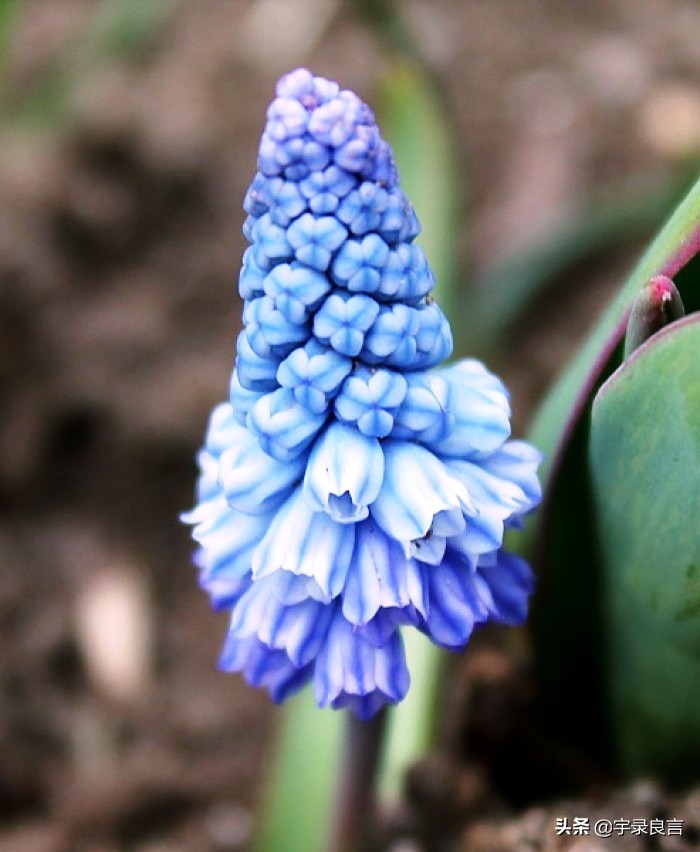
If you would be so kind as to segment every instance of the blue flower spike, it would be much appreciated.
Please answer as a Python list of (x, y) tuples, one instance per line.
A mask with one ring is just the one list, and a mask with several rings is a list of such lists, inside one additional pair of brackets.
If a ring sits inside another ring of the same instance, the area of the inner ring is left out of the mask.
[(390, 147), (381, 137), (371, 110), (354, 94), (301, 68), (280, 79), (259, 149), (258, 170), (245, 197), (247, 248), (238, 285), (245, 309), (228, 401), (215, 408), (199, 458), (197, 506), (182, 518), (193, 527), (200, 581), (215, 607), (231, 609), (230, 628), (219, 664), (224, 671), (240, 672), (251, 685), (265, 687), (276, 703), (312, 682), (319, 707), (349, 708), (362, 720), (405, 697), (410, 684), (400, 631), (414, 627), (445, 648), (462, 649), (476, 626), (491, 621), (512, 625), (523, 622), (534, 581), (528, 564), (503, 549), (504, 532), (540, 503), (539, 454), (528, 444), (510, 440), (509, 395), (500, 380), (474, 359), (440, 367), (453, 349), (449, 324), (431, 295), (433, 277), (424, 254), (414, 242), (421, 226), (401, 187)]

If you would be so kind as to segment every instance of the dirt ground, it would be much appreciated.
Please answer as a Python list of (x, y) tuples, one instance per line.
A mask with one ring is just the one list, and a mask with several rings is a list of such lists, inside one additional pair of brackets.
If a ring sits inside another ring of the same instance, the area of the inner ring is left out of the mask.
[[(302, 64), (357, 91), (371, 104), (386, 63), (377, 35), (341, 0), (144, 0), (140, 4), (81, 0), (23, 0), (5, 41), (2, 68), (0, 187), (0, 560), (0, 852), (168, 852), (248, 849), (277, 713), (266, 697), (214, 668), (226, 618), (211, 613), (190, 565), (190, 540), (177, 515), (192, 503), (196, 451), (211, 407), (226, 394), (241, 309), (234, 286), (243, 249), (241, 200), (252, 175), (264, 113), (279, 73)], [(582, 203), (632, 181), (669, 181), (700, 149), (700, 6), (691, 0), (409, 0), (399, 8), (445, 92), (461, 160), (464, 209), (460, 246), (465, 286), (499, 257), (537, 238)], [(700, 842), (700, 790), (667, 794), (647, 779), (618, 790), (577, 755), (553, 755), (544, 733), (528, 726), (533, 690), (528, 659), (498, 634), (485, 633), (458, 661), (445, 741), (457, 747), (429, 758), (410, 775), (408, 805), (393, 827), (394, 849), (533, 850), (692, 849)], [(522, 432), (536, 404), (641, 246), (637, 240), (581, 269), (520, 325), (497, 364), (513, 388), (516, 429)], [(555, 817), (686, 819), (683, 838), (555, 837)]]

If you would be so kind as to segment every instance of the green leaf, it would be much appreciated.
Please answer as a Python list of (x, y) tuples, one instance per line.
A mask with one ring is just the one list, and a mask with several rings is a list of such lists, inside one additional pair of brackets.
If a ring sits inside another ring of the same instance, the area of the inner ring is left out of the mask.
[(590, 448), (590, 461), (598, 548), (602, 577), (606, 669), (613, 738), (622, 768), (629, 773), (655, 773), (675, 783), (696, 778), (700, 759), (700, 531), (698, 524), (700, 496), (700, 313), (672, 324), (647, 341), (603, 386), (593, 402)]
[(444, 312), (452, 320), (456, 354), (461, 353), (459, 297), (456, 268), (457, 196), (460, 186), (450, 125), (439, 93), (429, 77), (404, 60), (396, 60), (381, 81), (379, 114), (381, 127), (393, 146), (404, 192), (415, 207), (423, 229), (417, 241), (423, 247), (435, 277), (436, 284), (433, 294)]
[[(587, 401), (606, 372), (606, 366), (610, 357), (623, 338), (626, 316), (637, 293), (650, 278), (657, 274), (665, 274), (672, 278), (700, 249), (696, 244), (700, 238), (700, 179), (690, 191), (640, 261), (636, 268), (605, 313), (582, 349), (548, 396), (540, 410), (531, 433), (531, 438), (548, 456), (542, 471), (546, 479), (550, 475), (555, 458), (553, 454), (570, 434), (571, 417), (580, 417)], [(681, 294), (688, 310), (693, 309), (683, 290)]]
[(327, 843), (342, 743), (342, 726), (344, 714), (330, 710), (320, 711), (315, 703), (312, 690), (307, 689), (290, 701), (285, 709), (278, 741), (274, 774), (271, 778), (255, 849), (259, 852), (323, 852)]
[(529, 526), (522, 548), (529, 555), (543, 579), (534, 602), (532, 621), (537, 642), (543, 719), (553, 737), (568, 740), (604, 760), (609, 750), (604, 731), (605, 684), (602, 679), (604, 642), (602, 604), (598, 563), (593, 540), (593, 504), (587, 458), (591, 402), (598, 387), (622, 361), (622, 344), (630, 307), (644, 284), (655, 275), (664, 274), (674, 278), (688, 311), (700, 308), (700, 293), (697, 256), (700, 249), (700, 181), (682, 202), (610, 305), (582, 349), (543, 403), (529, 438), (546, 455), (542, 471), (545, 498), (541, 508)]

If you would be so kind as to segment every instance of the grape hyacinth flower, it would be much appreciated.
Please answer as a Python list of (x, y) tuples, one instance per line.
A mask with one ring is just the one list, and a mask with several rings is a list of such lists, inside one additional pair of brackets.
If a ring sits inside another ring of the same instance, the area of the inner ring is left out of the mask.
[(196, 508), (183, 517), (193, 528), (201, 583), (217, 608), (231, 609), (231, 621), (220, 664), (225, 671), (240, 672), (251, 685), (265, 687), (278, 703), (311, 681), (318, 706), (348, 707), (363, 720), (404, 698), (410, 685), (400, 630), (415, 627), (445, 649), (462, 649), (475, 626), (490, 621), (513, 625), (523, 622), (534, 580), (526, 561), (503, 550), (503, 535), (540, 502), (539, 453), (525, 442), (511, 441), (509, 399), (503, 384), (475, 359), (439, 367), (452, 351), (451, 327), (431, 296), (433, 277), (425, 256), (415, 240), (421, 226), (401, 187), (389, 144), (380, 136), (372, 111), (353, 93), (300, 68), (280, 79), (259, 148), (258, 171), (245, 197), (247, 248), (238, 283), (245, 306), (228, 401), (214, 409), (202, 451)]

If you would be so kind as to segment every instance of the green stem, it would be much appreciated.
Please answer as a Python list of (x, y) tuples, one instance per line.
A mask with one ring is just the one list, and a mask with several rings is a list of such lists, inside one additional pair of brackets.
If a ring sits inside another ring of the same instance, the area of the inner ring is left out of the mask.
[(348, 711), (346, 722), (344, 756), (340, 769), (339, 788), (327, 852), (367, 852), (376, 831), (376, 779), (388, 712), (384, 708), (369, 721), (363, 722)]

